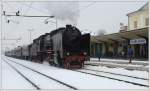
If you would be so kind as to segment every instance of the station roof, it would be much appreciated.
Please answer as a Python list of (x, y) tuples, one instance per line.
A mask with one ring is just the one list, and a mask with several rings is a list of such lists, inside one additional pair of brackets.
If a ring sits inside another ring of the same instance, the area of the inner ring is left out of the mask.
[(148, 38), (148, 32), (149, 28), (147, 27), (145, 28), (139, 29), (127, 31), (124, 31), (116, 33), (110, 34), (99, 36), (91, 36), (91, 41), (94, 42), (98, 43), (109, 42), (117, 42), (121, 41), (134, 39), (141, 38)]
[(147, 3), (142, 6), (142, 7), (135, 11), (128, 14), (126, 15), (128, 16), (136, 13), (140, 11), (147, 10), (149, 9), (149, 2), (147, 2)]

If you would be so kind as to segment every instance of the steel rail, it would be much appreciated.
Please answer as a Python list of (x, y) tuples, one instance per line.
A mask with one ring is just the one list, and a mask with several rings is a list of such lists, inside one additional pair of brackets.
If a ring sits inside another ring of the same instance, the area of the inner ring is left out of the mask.
[(29, 79), (18, 70), (13, 66), (4, 59), (3, 58), (4, 62), (5, 62), (13, 69), (19, 74), (27, 81), (38, 90), (40, 90), (40, 87), (39, 87)]
[(59, 83), (68, 87), (74, 90), (79, 90), (77, 88), (68, 84), (54, 78), (45, 74), (38, 71), (30, 68), (24, 65), (9, 59), (6, 60), (8, 60), (22, 66), (33, 71), (34, 72), (35, 72), (48, 78)]
[(115, 78), (110, 77), (108, 76), (104, 76), (91, 73), (81, 71), (75, 70), (71, 70), (74, 71), (86, 74), (93, 75), (94, 76), (106, 78), (114, 80), (121, 81), (126, 83), (130, 83), (131, 84), (141, 86), (148, 87), (150, 86), (138, 83), (128, 81)]
[(96, 70), (84, 68), (84, 70), (88, 70), (98, 72), (106, 73), (110, 74), (123, 76), (128, 77), (139, 79), (143, 80), (147, 80), (149, 79), (138, 77), (132, 76), (121, 74), (109, 72)]

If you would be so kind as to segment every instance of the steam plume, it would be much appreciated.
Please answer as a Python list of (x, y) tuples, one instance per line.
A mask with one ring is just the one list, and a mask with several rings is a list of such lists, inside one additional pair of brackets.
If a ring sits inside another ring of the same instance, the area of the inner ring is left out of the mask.
[(69, 23), (70, 24), (77, 25), (77, 20), (79, 16), (79, 5), (78, 1), (72, 1), (68, 2), (51, 2), (47, 3), (46, 8), (47, 10), (48, 8), (48, 12), (49, 11), (51, 15), (53, 15), (58, 19), (64, 21), (67, 25)]

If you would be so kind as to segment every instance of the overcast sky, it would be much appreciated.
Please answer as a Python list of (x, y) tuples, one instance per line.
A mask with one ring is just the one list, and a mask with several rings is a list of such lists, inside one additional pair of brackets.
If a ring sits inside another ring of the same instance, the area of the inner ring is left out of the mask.
[[(76, 7), (72, 2), (68, 7), (61, 6), (61, 2), (54, 2), (56, 3), (48, 2), (4, 2), (3, 5), (3, 11), (6, 11), (6, 14), (15, 14), (13, 13), (19, 10), (20, 14), (27, 15), (53, 15), (52, 11), (57, 8), (58, 12), (60, 8), (61, 12), (62, 11), (61, 13), (55, 12), (54, 13), (59, 14), (63, 14), (63, 10), (65, 12), (64, 15), (65, 16), (70, 13), (69, 18), (71, 14), (72, 13), (76, 16), (71, 16), (73, 17), (73, 23), (75, 21), (77, 27), (82, 31), (88, 32), (90, 31), (96, 34), (97, 34), (98, 30), (106, 30), (106, 34), (114, 33), (118, 32), (120, 27), (119, 24), (121, 23), (125, 23), (123, 24), (127, 25), (128, 18), (126, 15), (129, 13), (137, 10), (147, 2), (148, 0), (143, 1), (143, 2), (93, 2), (77, 2), (75, 3)], [(30, 43), (29, 33), (28, 29), (33, 29), (32, 34), (32, 39), (34, 39), (41, 35), (45, 33), (47, 33), (55, 29), (56, 28), (56, 24), (55, 23), (51, 23), (45, 24), (44, 21), (47, 18), (33, 18), (13, 17), (4, 17), (3, 15), (2, 20), (3, 30), (2, 34), (2, 38), (11, 39), (21, 38), (21, 40), (19, 41), (8, 40), (3, 41), (3, 44), (4, 48), (13, 48), (17, 46), (25, 45)], [(58, 26), (58, 27), (62, 27), (72, 22), (68, 22), (67, 18), (61, 19), (57, 18)], [(10, 20), (10, 24), (6, 23), (7, 20)], [(51, 20), (55, 22), (55, 19), (51, 19)], [(54, 7), (50, 7), (52, 6), (53, 3)], [(68, 10), (71, 9), (71, 11)]]

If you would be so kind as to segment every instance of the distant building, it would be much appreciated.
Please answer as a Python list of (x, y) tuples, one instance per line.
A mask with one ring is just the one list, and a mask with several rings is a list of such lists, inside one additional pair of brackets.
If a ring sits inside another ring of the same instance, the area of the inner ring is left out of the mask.
[(145, 28), (149, 26), (149, 3), (146, 3), (146, 4), (136, 11), (132, 12), (128, 14), (127, 13), (128, 19), (128, 24), (129, 30), (133, 30), (138, 29)]
[(122, 23), (120, 23), (120, 31), (118, 32), (123, 32), (128, 30), (128, 26), (126, 26)]

